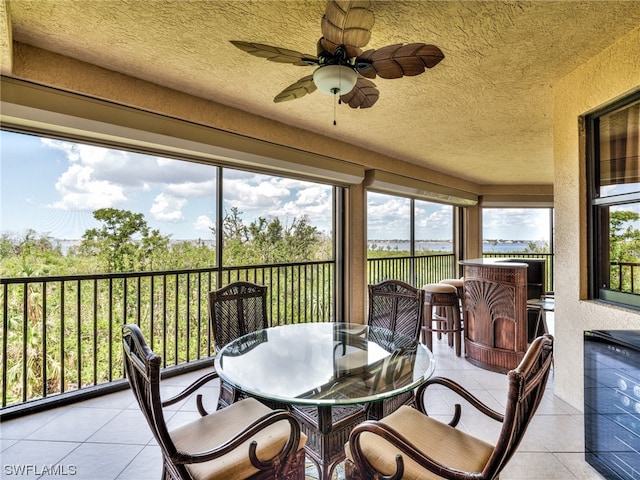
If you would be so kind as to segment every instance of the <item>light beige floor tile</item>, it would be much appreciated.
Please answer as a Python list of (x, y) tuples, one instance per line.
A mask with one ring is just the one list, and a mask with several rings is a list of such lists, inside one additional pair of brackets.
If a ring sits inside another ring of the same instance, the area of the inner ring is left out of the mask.
[(82, 442), (86, 440), (120, 413), (120, 409), (90, 408), (84, 408), (78, 405), (67, 408), (65, 412), (54, 418), (43, 426), (35, 430), (25, 438), (32, 440), (46, 440), (75, 441)]
[(560, 460), (550, 453), (517, 452), (507, 465), (500, 476), (500, 480), (582, 480), (567, 468)]
[(554, 453), (554, 456), (560, 460), (579, 480), (602, 480), (603, 478), (598, 472), (585, 461), (584, 451), (577, 453)]
[(54, 409), (36, 413), (9, 420), (3, 420), (0, 424), (0, 438), (7, 439), (23, 439), (36, 430), (42, 427), (54, 419), (68, 411), (70, 407), (60, 407)]
[[(64, 464), (75, 467), (76, 475), (67, 477), (81, 480), (112, 480), (118, 477), (126, 468), (144, 447), (140, 446), (112, 444), (83, 443), (75, 449), (61, 461)], [(53, 474), (55, 475), (43, 475), (39, 480), (59, 480), (62, 476)]]
[[(562, 415), (536, 415), (532, 420), (526, 435), (520, 448), (527, 451), (537, 451), (560, 452), (566, 453), (571, 452), (584, 452), (584, 440), (582, 424), (582, 418), (574, 415)], [(534, 443), (538, 446), (533, 447)]]
[(87, 439), (87, 442), (96, 443), (130, 444), (135, 445), (146, 445), (152, 440), (153, 436), (149, 427), (143, 415), (140, 410), (125, 410), (121, 411), (118, 415), (103, 426)]
[(160, 449), (157, 445), (149, 445), (142, 449), (123, 471), (119, 475), (115, 480), (157, 480), (161, 478), (162, 470), (162, 459)]
[(57, 468), (72, 474), (76, 467), (63, 460), (74, 450), (80, 447), (81, 443), (72, 442), (38, 441), (23, 440), (17, 442), (2, 453), (1, 462), (0, 478), (15, 478), (21, 480), (29, 480), (39, 478), (42, 473), (50, 468)]

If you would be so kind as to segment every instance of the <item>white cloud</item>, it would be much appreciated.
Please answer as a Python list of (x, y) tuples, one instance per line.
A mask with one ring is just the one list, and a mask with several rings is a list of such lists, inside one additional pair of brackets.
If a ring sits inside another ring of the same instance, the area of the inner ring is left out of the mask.
[(321, 203), (325, 203), (330, 200), (329, 195), (330, 191), (328, 187), (316, 186), (311, 186), (297, 192), (296, 199), (296, 204), (303, 206), (313, 206), (317, 205)]
[(408, 199), (386, 195), (374, 194), (368, 194), (367, 217), (367, 234), (369, 239), (408, 239), (410, 236), (410, 202)]
[(250, 184), (246, 180), (236, 179), (225, 179), (224, 188), (224, 193), (225, 199), (228, 205), (236, 207), (242, 212), (259, 210), (264, 213), (279, 206), (282, 200), (287, 198), (291, 193), (289, 189), (280, 187), (276, 182), (262, 181), (257, 184)]
[(451, 240), (453, 235), (453, 227), (452, 223), (453, 217), (453, 208), (450, 206), (424, 202), (416, 202), (416, 210), (415, 214), (416, 222), (416, 238), (421, 239), (444, 239)]
[(210, 232), (211, 230), (215, 225), (214, 221), (206, 215), (199, 215), (193, 225), (194, 226), (194, 230), (199, 231), (203, 231)]
[(153, 218), (162, 221), (176, 222), (183, 219), (182, 209), (187, 203), (187, 198), (213, 197), (215, 193), (215, 170), (205, 165), (134, 153), (125, 151), (48, 139), (42, 139), (42, 143), (48, 148), (61, 151), (68, 161), (68, 168), (59, 177), (55, 187), (60, 196), (59, 200), (50, 204), (50, 207), (65, 210), (81, 210), (92, 211), (96, 209), (109, 207), (118, 208), (137, 209), (131, 203), (137, 195), (147, 192), (160, 191), (150, 208)]
[(174, 197), (163, 193), (160, 193), (155, 199), (153, 204), (150, 209), (150, 213), (153, 218), (160, 221), (173, 222), (177, 222), (183, 220), (182, 208), (187, 204), (187, 199)]
[(190, 181), (181, 183), (173, 183), (165, 185), (165, 190), (170, 194), (177, 197), (198, 198), (215, 197), (216, 183), (215, 179), (207, 179), (199, 182), (194, 182)]
[(312, 220), (314, 219), (324, 224), (331, 222), (332, 216), (332, 200), (330, 187), (316, 186), (312, 186), (304, 185), (306, 187), (296, 192), (295, 199), (287, 202), (269, 211), (269, 215), (276, 217), (281, 217), (298, 218), (305, 216)]
[(61, 199), (48, 206), (58, 209), (65, 210), (87, 210), (92, 211), (97, 209), (120, 205), (126, 202), (126, 196), (122, 187), (118, 185), (102, 180), (96, 180), (93, 176), (94, 169), (89, 166), (75, 165), (71, 165), (68, 170), (61, 175), (55, 185), (56, 190), (60, 193)]
[[(217, 170), (207, 165), (136, 153), (62, 141), (43, 139), (43, 143), (47, 148), (62, 152), (67, 162), (65, 169), (59, 176), (56, 188), (60, 198), (48, 206), (53, 208), (83, 210), (90, 212), (98, 208), (112, 207), (148, 213), (150, 221), (176, 223), (187, 220), (192, 227), (178, 231), (171, 225), (158, 225), (153, 228), (169, 229), (178, 236), (206, 230), (213, 225), (210, 211), (214, 208), (217, 183), (216, 178)], [(260, 215), (269, 218), (280, 217), (284, 223), (303, 216), (308, 216), (312, 224), (325, 231), (331, 230), (332, 210), (332, 187), (298, 180), (224, 169), (225, 208), (237, 207), (248, 224)]]

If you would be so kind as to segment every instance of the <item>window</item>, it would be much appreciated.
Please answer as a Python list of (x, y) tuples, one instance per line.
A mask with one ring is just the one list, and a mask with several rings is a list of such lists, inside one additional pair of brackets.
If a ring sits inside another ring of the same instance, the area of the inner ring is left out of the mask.
[(454, 250), (453, 233), (453, 213), (454, 207), (451, 205), (439, 204), (431, 202), (419, 200), (414, 200), (414, 220), (415, 230), (414, 237), (415, 255), (426, 255), (436, 253), (442, 253), (453, 254)]
[(518, 254), (528, 255), (537, 254), (548, 254), (552, 253), (553, 208), (489, 208), (485, 207), (482, 211), (482, 218), (483, 236), (482, 251), (484, 256), (494, 256)]
[(550, 292), (554, 290), (554, 281), (553, 208), (536, 207), (526, 208), (508, 208), (482, 207), (482, 225), (483, 229), (482, 252), (482, 257), (521, 258), (545, 259), (545, 291)]
[(370, 191), (367, 194), (367, 207), (368, 279), (370, 285), (388, 279), (398, 279), (417, 286), (435, 282), (455, 275), (454, 241), (454, 206)]
[(333, 187), (300, 180), (228, 169), (223, 169), (223, 185), (222, 212), (224, 236), (223, 245), (223, 266), (255, 264), (275, 264), (321, 260), (326, 261), (334, 258), (332, 234), (333, 230)]
[(367, 231), (368, 253), (369, 258), (398, 256), (403, 257), (411, 255), (411, 226), (412, 206), (411, 199), (390, 195), (368, 192), (367, 197)]
[[(335, 186), (224, 168), (213, 165), (40, 136), (1, 130), (0, 135), (2, 149), (0, 252), (0, 262), (7, 277), (150, 271), (316, 261), (331, 261), (333, 257), (333, 207)], [(222, 250), (216, 248), (218, 231), (222, 231)]]
[(589, 249), (590, 253), (589, 288), (589, 297), (640, 309), (640, 91), (630, 96), (586, 117), (589, 194)]
[(152, 154), (58, 138), (0, 130), (1, 165), (0, 188), (0, 312), (4, 390), (1, 407), (109, 382), (122, 377), (120, 328), (127, 322), (141, 326), (151, 348), (162, 356), (164, 368), (196, 361), (210, 362), (214, 347), (207, 315), (208, 291), (241, 279), (268, 286), (267, 314), (271, 325), (341, 319), (336, 292), (342, 266), (333, 259), (335, 199), (341, 193), (337, 186), (254, 173), (163, 155), (160, 149)]
[(452, 254), (454, 250), (453, 245), (453, 206), (373, 192), (367, 192), (367, 222), (368, 258), (396, 256), (425, 255), (440, 253)]

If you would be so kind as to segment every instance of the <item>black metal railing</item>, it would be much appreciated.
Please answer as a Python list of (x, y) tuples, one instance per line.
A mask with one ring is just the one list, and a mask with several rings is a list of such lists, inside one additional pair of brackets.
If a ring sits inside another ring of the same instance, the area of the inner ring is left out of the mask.
[(368, 269), (367, 278), (369, 284), (375, 284), (388, 279), (400, 280), (411, 285), (420, 287), (428, 283), (436, 283), (441, 280), (447, 278), (457, 278), (455, 271), (456, 271), (455, 258), (453, 254), (432, 254), (433, 255), (377, 258), (372, 258), (368, 259)]
[(636, 294), (640, 294), (640, 263), (636, 262), (611, 262), (609, 282), (608, 289), (619, 292)]
[[(284, 264), (92, 275), (7, 278), (0, 279), (0, 301), (2, 316), (2, 408), (47, 402), (83, 392), (94, 394), (116, 383), (125, 388), (121, 344), (121, 326), (126, 323), (134, 323), (140, 326), (152, 349), (162, 356), (165, 370), (202, 366), (214, 354), (208, 319), (207, 292), (237, 280), (250, 281), (268, 286), (268, 315), (273, 324), (326, 321), (334, 320), (335, 263), (327, 261)], [(452, 254), (369, 260), (368, 282), (375, 283), (390, 278), (400, 279), (417, 286), (452, 275), (454, 267)]]
[(164, 368), (194, 366), (209, 360), (213, 352), (208, 319), (208, 292), (236, 280), (252, 281), (269, 287), (268, 315), (273, 324), (328, 321), (333, 320), (335, 262), (327, 261), (241, 267), (211, 268), (170, 271), (67, 276), (0, 278), (0, 301), (2, 316), (2, 408), (83, 390), (87, 391), (124, 379), (121, 342), (121, 326), (126, 323), (137, 323), (147, 338), (151, 349), (162, 355)]
[[(114, 388), (126, 388), (122, 363), (121, 328), (124, 323), (135, 323), (140, 326), (152, 349), (162, 356), (166, 374), (210, 364), (213, 351), (208, 318), (207, 292), (237, 280), (246, 280), (268, 286), (269, 298), (267, 308), (272, 324), (326, 321), (334, 320), (335, 263), (331, 261), (284, 264), (92, 275), (6, 278), (0, 279), (0, 310), (2, 314), (2, 416), (14, 410), (34, 411), (32, 405), (58, 404), (68, 397), (99, 394)], [(367, 260), (367, 281), (372, 284), (388, 279), (399, 279), (417, 287), (456, 276), (455, 258), (451, 253), (420, 256), (394, 257)], [(527, 255), (527, 257), (553, 259), (552, 255)], [(552, 277), (547, 290), (553, 290)], [(546, 270), (551, 276), (552, 266)]]

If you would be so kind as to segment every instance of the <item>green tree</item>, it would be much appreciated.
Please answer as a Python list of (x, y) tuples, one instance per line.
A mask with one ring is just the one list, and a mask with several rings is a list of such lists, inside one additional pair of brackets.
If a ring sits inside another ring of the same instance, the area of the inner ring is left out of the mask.
[(278, 218), (269, 221), (263, 217), (259, 217), (248, 226), (247, 230), (251, 245), (251, 250), (256, 263), (276, 263), (284, 261), (282, 252), (284, 231), (282, 224)]
[(640, 219), (640, 214), (632, 211), (616, 210), (610, 211), (610, 261), (615, 262), (637, 262), (640, 258), (640, 230), (635, 227)]
[(294, 218), (290, 225), (284, 225), (278, 217), (270, 219), (260, 216), (248, 225), (244, 223), (241, 211), (236, 207), (232, 207), (223, 220), (224, 265), (244, 265), (295, 262), (313, 260), (320, 256), (326, 256), (326, 242), (316, 227), (310, 224), (308, 217)]
[(66, 264), (59, 245), (55, 245), (51, 237), (47, 234), (40, 234), (32, 229), (28, 229), (23, 235), (12, 237), (4, 234), (0, 240), (0, 257), (3, 276), (45, 276), (54, 273), (67, 272)]
[(237, 207), (233, 206), (230, 213), (226, 213), (223, 222), (223, 232), (225, 239), (237, 241), (241, 243), (246, 243), (248, 240), (248, 234), (247, 229), (242, 219), (242, 214)]
[(0, 237), (0, 260), (4, 260), (17, 255), (15, 251), (13, 242), (8, 234), (2, 234)]
[(205, 242), (201, 239), (194, 241), (178, 241), (171, 244), (170, 254), (165, 255), (162, 261), (162, 268), (156, 269), (168, 270), (212, 267), (216, 265), (216, 253), (215, 248)]
[(154, 259), (159, 258), (167, 251), (169, 243), (169, 237), (160, 235), (159, 230), (151, 230), (142, 214), (111, 208), (104, 208), (94, 211), (93, 217), (102, 223), (102, 227), (89, 229), (83, 234), (80, 249), (84, 254), (94, 255), (101, 261), (109, 272), (118, 272), (142, 270), (154, 267)]
[(310, 224), (308, 217), (304, 216), (299, 219), (294, 219), (290, 227), (285, 230), (284, 235), (285, 257), (294, 259), (289, 261), (299, 261), (312, 260), (316, 251), (322, 243), (322, 236), (316, 227)]

